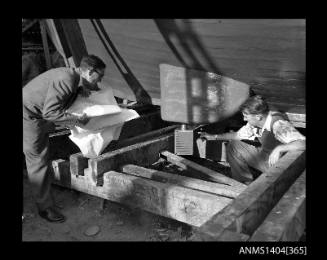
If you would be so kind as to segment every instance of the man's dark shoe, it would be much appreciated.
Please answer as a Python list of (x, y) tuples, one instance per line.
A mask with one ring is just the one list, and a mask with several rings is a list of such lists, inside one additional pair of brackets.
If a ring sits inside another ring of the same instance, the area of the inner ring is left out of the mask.
[(66, 219), (64, 215), (63, 215), (58, 211), (52, 207), (51, 207), (47, 209), (42, 211), (39, 211), (39, 215), (43, 218), (50, 222), (56, 222), (60, 223), (65, 221)]

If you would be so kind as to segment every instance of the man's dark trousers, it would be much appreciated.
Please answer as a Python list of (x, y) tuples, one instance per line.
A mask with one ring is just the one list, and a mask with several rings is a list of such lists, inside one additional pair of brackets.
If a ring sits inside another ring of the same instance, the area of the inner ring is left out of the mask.
[(51, 190), (51, 185), (53, 178), (53, 173), (50, 167), (49, 154), (49, 130), (52, 124), (42, 119), (27, 119), (23, 117), (23, 149), (25, 156), (26, 164), (28, 175), (29, 180), (32, 186), (33, 193), (37, 206), (39, 210), (44, 210), (53, 205), (53, 200), (50, 192)]
[(253, 173), (250, 168), (251, 167), (262, 172), (268, 171), (269, 167), (268, 162), (270, 153), (268, 153), (262, 150), (261, 147), (256, 147), (239, 140), (231, 140), (227, 146), (227, 152), (226, 150), (227, 160), (231, 167), (232, 178), (241, 182), (252, 182), (254, 178)]

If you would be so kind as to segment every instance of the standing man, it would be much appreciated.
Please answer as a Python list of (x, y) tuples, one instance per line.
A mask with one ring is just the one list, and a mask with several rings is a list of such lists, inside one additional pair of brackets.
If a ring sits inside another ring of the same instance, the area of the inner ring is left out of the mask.
[(85, 114), (79, 117), (66, 113), (66, 111), (76, 98), (78, 93), (84, 96), (89, 96), (92, 90), (99, 90), (97, 84), (103, 78), (106, 65), (98, 56), (89, 55), (82, 58), (79, 68), (66, 68), (66, 67), (51, 69), (41, 74), (29, 82), (23, 89), (23, 149), (25, 156), (28, 177), (33, 189), (33, 193), (38, 210), (40, 216), (50, 222), (61, 222), (65, 221), (65, 217), (54, 207), (54, 202), (51, 193), (51, 184), (53, 176), (49, 156), (49, 132), (53, 131), (56, 124), (68, 127), (84, 125), (90, 120)]
[[(231, 167), (232, 178), (244, 183), (248, 184), (252, 182), (254, 178), (249, 166), (262, 172), (267, 171), (267, 169), (275, 164), (282, 155), (289, 151), (304, 150), (306, 149), (305, 137), (295, 129), (293, 125), (287, 120), (285, 115), (280, 113), (275, 113), (269, 110), (268, 105), (259, 94), (251, 97), (243, 103), (240, 109), (247, 124), (235, 132), (213, 135), (202, 132), (199, 138), (204, 138), (210, 140), (231, 140), (227, 147), (227, 160)], [(251, 145), (243, 140), (258, 141), (256, 145)]]

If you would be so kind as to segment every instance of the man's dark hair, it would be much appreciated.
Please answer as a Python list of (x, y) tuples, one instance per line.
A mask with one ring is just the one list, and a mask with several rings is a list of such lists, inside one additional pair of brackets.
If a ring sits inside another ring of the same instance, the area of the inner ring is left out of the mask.
[(269, 107), (267, 103), (263, 98), (263, 97), (259, 95), (255, 95), (251, 97), (250, 97), (240, 106), (240, 110), (243, 112), (245, 111), (248, 113), (256, 115), (260, 114), (265, 115), (269, 112)]
[(84, 56), (81, 61), (80, 66), (83, 69), (102, 69), (106, 68), (106, 66), (104, 62), (98, 57), (94, 55), (86, 55), (88, 56)]

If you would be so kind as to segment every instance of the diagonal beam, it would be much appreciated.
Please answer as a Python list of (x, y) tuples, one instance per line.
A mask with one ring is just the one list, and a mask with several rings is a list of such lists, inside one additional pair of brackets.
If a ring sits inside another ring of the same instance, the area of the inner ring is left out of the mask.
[(33, 20), (28, 24), (24, 26), (26, 27), (22, 28), (22, 34), (32, 27), (33, 25), (39, 21), (39, 19), (35, 19)]
[(305, 170), (305, 151), (297, 151), (295, 152), (289, 152), (281, 158), (275, 166), (270, 168), (268, 171), (262, 174), (252, 183), (230, 204), (202, 226), (197, 231), (207, 233), (219, 240), (219, 238), (226, 230), (240, 232), (250, 235), (255, 231), (277, 202), (292, 184), (300, 175)]
[(231, 202), (232, 199), (175, 185), (155, 181), (114, 171), (110, 171), (103, 174), (103, 186), (94, 186), (91, 181), (92, 177), (91, 171), (88, 169), (85, 170), (84, 176), (78, 176), (70, 174), (68, 165), (62, 161), (58, 165), (57, 172), (55, 175), (56, 184), (105, 199), (141, 209), (156, 214), (183, 222), (196, 227), (200, 226)]
[(305, 227), (305, 217), (306, 213), (305, 209), (306, 197), (306, 173), (304, 172), (294, 183), (277, 204), (272, 210), (264, 221), (254, 233), (249, 241), (298, 241), (302, 235), (304, 231)]
[(161, 182), (175, 184), (184, 187), (202, 191), (230, 198), (234, 198), (238, 196), (245, 188), (241, 189), (239, 188), (217, 183), (209, 182), (194, 178), (187, 177), (176, 174), (173, 174), (146, 168), (135, 165), (128, 164), (122, 167), (122, 171), (125, 173)]
[[(132, 137), (124, 138), (124, 136), (121, 136), (114, 147), (110, 149), (118, 149), (155, 138), (169, 133), (173, 131), (173, 130), (179, 126), (173, 125), (156, 130), (148, 132), (147, 128), (150, 126), (150, 122), (154, 120), (159, 121), (154, 118), (153, 113), (148, 115), (144, 115), (141, 117), (130, 121), (122, 127), (122, 132), (126, 132), (125, 129), (129, 130), (131, 132), (133, 128), (138, 127), (138, 130), (133, 132), (134, 135)], [(75, 153), (70, 156), (70, 168), (72, 173), (76, 175), (84, 175), (84, 169), (88, 167), (88, 162), (89, 158), (84, 157), (82, 153)], [(104, 150), (103, 155), (112, 152), (108, 151), (109, 147)], [(142, 131), (144, 132), (136, 136), (135, 135)]]
[(156, 139), (138, 143), (133, 145), (122, 148), (100, 156), (94, 159), (89, 159), (88, 164), (93, 176), (93, 181), (98, 185), (102, 185), (102, 175), (106, 172), (112, 170), (117, 170), (121, 166), (125, 164), (137, 164), (141, 166), (146, 166), (150, 165), (155, 162), (159, 159), (159, 153), (164, 150), (173, 150), (173, 144), (174, 136), (173, 132)]
[(210, 180), (213, 181), (223, 184), (238, 187), (241, 189), (246, 187), (246, 185), (241, 183), (226, 176), (218, 172), (212, 170), (196, 163), (174, 154), (168, 151), (164, 151), (160, 153), (160, 154), (170, 162), (186, 170), (195, 172), (196, 173), (201, 176), (209, 177)]

